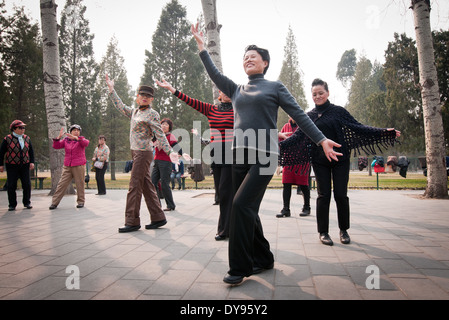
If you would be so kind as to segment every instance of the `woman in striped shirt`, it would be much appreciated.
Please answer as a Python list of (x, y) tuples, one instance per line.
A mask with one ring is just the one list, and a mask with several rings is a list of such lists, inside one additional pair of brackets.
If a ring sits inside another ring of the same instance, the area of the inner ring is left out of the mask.
[(211, 104), (194, 99), (173, 88), (171, 84), (164, 80), (156, 82), (159, 86), (168, 90), (179, 99), (183, 101), (194, 109), (206, 116), (208, 119), (211, 131), (211, 141), (210, 145), (214, 182), (215, 188), (218, 194), (220, 210), (217, 232), (214, 240), (225, 240), (229, 235), (229, 220), (232, 204), (233, 197), (232, 188), (232, 152), (231, 148), (233, 139), (234, 111), (230, 98), (220, 92), (219, 98), (220, 104), (218, 105)]

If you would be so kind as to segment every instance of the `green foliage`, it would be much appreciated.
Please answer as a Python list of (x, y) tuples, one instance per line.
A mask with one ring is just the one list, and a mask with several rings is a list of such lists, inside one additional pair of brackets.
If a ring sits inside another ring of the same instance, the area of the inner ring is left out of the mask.
[[(207, 102), (213, 103), (212, 88), (198, 55), (196, 44), (190, 33), (190, 24), (186, 18), (186, 9), (179, 4), (177, 0), (172, 0), (163, 9), (155, 32), (152, 38), (152, 52), (146, 51), (145, 69), (140, 83), (155, 86), (155, 81), (165, 79), (175, 88), (196, 99)], [(155, 87), (154, 109), (160, 113), (161, 118), (170, 118), (174, 124), (174, 129), (184, 129), (190, 131), (193, 125), (193, 121), (201, 121), (203, 130), (208, 128), (207, 119), (196, 111), (187, 106), (168, 91)]]
[(383, 127), (394, 127), (401, 131), (404, 137), (401, 149), (413, 153), (424, 152), (425, 145), (422, 110), (422, 101), (420, 91), (418, 86), (419, 82), (419, 72), (417, 52), (415, 41), (405, 35), (394, 34), (394, 41), (389, 43), (385, 56), (386, 61), (384, 65), (383, 80), (387, 89), (385, 100), (386, 109), (384, 115), (388, 120), (388, 124)]
[[(290, 26), (289, 27), (288, 34), (286, 40), (286, 44), (284, 47), (284, 58), (280, 74), (278, 79), (283, 83), (294, 97), (303, 110), (307, 110), (308, 105), (304, 89), (303, 75), (299, 66), (298, 51), (296, 43), (296, 39)], [(281, 130), (284, 124), (288, 122), (288, 115), (280, 108), (277, 125), (279, 130)]]
[(42, 78), (42, 55), (41, 38), (38, 24), (31, 21), (26, 15), (23, 7), (15, 7), (12, 16), (6, 16), (6, 11), (1, 11), (0, 26), (1, 33), (0, 58), (1, 71), (0, 98), (1, 107), (0, 118), (2, 136), (10, 133), (9, 124), (15, 119), (20, 119), (27, 124), (26, 134), (31, 137), (37, 162), (46, 162), (48, 158), (48, 140), (46, 136), (47, 129)]
[(356, 52), (355, 48), (350, 50), (346, 50), (343, 54), (339, 63), (338, 63), (336, 76), (339, 81), (346, 87), (350, 84), (356, 72), (357, 59), (356, 56)]
[[(59, 33), (60, 57), (61, 73), (63, 97), (63, 103), (66, 108), (66, 113), (69, 124), (79, 124), (83, 129), (82, 134), (94, 142), (99, 133), (100, 128), (98, 125), (100, 121), (100, 106), (95, 99), (95, 84), (98, 72), (98, 66), (94, 58), (93, 43), (94, 35), (90, 33), (89, 22), (84, 16), (87, 8), (83, 4), (83, 0), (68, 0), (65, 5), (61, 15), (61, 27)], [(86, 150), (86, 154), (92, 154), (96, 143), (91, 143)]]
[[(108, 73), (110, 78), (115, 80), (115, 90), (122, 100), (125, 105), (129, 106), (133, 106), (133, 95), (127, 78), (127, 74), (124, 65), (124, 60), (120, 53), (116, 39), (112, 38), (108, 46), (106, 53), (101, 62), (99, 75), (96, 86), (96, 96), (99, 96), (98, 104), (101, 108), (101, 124), (99, 133), (106, 136), (106, 143), (110, 149), (110, 161), (123, 160), (130, 160), (130, 153), (129, 134), (130, 126), (130, 119), (122, 115), (115, 107), (111, 101), (108, 94), (108, 90), (105, 83), (105, 74)], [(97, 139), (95, 138), (94, 143), (97, 144)], [(111, 167), (111, 172), (115, 169)]]

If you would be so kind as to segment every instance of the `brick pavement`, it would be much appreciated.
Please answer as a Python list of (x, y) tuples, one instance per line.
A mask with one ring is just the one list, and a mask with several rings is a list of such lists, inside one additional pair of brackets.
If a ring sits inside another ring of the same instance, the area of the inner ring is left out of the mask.
[[(107, 196), (96, 196), (96, 189), (88, 189), (86, 196), (86, 207), (81, 209), (76, 208), (75, 196), (65, 196), (57, 210), (49, 211), (50, 199), (47, 190), (33, 190), (32, 199), (33, 210), (24, 210), (20, 204), (15, 212), (7, 212), (7, 192), (0, 192), (0, 300), (42, 300), (46, 299), (83, 300), (246, 300), (396, 300), (449, 299), (449, 200), (419, 200), (420, 191), (350, 190), (351, 216), (351, 245), (339, 244), (334, 201), (331, 206), (330, 234), (336, 244), (332, 247), (324, 246), (318, 240), (314, 209), (310, 217), (299, 217), (303, 196), (293, 194), (292, 199), (292, 217), (280, 219), (275, 217), (282, 205), (282, 190), (269, 188), (264, 198), (260, 212), (265, 234), (270, 242), (275, 258), (275, 269), (245, 279), (240, 286), (229, 286), (221, 281), (227, 270), (227, 241), (214, 241), (218, 216), (218, 206), (213, 205), (213, 190), (195, 190), (173, 191), (178, 210), (167, 213), (168, 224), (159, 230), (146, 230), (125, 234), (118, 233), (117, 228), (123, 225), (126, 190), (108, 190)], [(66, 268), (74, 265), (80, 271), (79, 288), (69, 289), (75, 282), (69, 282), (75, 274)], [(147, 211), (142, 202), (142, 224), (149, 224)], [(379, 283), (379, 288), (369, 289), (366, 284), (375, 286)], [(312, 205), (316, 197), (316, 191), (312, 191)], [(377, 269), (379, 273), (378, 282), (374, 278)]]

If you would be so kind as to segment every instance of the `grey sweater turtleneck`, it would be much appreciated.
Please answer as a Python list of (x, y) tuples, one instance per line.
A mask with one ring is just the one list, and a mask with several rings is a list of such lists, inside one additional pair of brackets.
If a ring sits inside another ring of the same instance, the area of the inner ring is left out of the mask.
[(234, 137), (233, 148), (240, 148), (255, 149), (261, 152), (266, 152), (279, 154), (277, 123), (278, 109), (280, 107), (295, 120), (299, 127), (314, 143), (318, 144), (327, 139), (297, 103), (295, 99), (284, 85), (280, 82), (269, 81), (265, 79), (263, 74), (251, 75), (247, 84), (243, 85), (238, 85), (222, 74), (216, 67), (207, 51), (204, 50), (200, 52), (200, 57), (211, 79), (224, 94), (231, 98), (234, 108)]

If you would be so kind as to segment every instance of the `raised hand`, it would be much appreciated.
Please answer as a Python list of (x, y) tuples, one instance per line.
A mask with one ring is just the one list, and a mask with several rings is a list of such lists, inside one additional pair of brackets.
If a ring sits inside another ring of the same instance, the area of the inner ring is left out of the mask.
[(60, 132), (57, 138), (57, 140), (61, 139), (61, 137), (65, 134), (64, 130), (65, 131), (63, 127), (60, 129)]
[(158, 80), (156, 80), (157, 85), (163, 88), (168, 90), (172, 93), (174, 93), (176, 91), (172, 86), (171, 84), (166, 81), (167, 80), (162, 79), (162, 82)]
[(205, 49), (204, 41), (204, 37), (203, 32), (199, 31), (199, 23), (195, 24), (197, 25), (192, 24), (191, 27), (191, 31), (197, 43), (198, 47), (199, 50), (202, 51)]
[(106, 72), (106, 83), (108, 87), (110, 93), (112, 93), (114, 89), (114, 80), (110, 80), (108, 75)]

